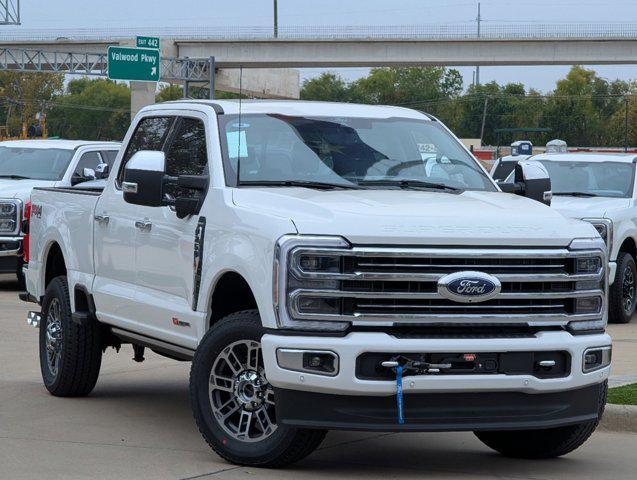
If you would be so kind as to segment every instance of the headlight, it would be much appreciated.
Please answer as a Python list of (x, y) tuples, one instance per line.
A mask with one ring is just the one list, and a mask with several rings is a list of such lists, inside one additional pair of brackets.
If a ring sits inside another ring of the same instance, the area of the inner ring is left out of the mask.
[(574, 309), (573, 314), (582, 316), (582, 320), (570, 321), (567, 328), (574, 333), (583, 333), (589, 331), (605, 330), (607, 322), (607, 314), (605, 306), (607, 301), (608, 289), (607, 285), (608, 265), (606, 254), (606, 246), (601, 239), (595, 238), (593, 239), (575, 239), (570, 246), (570, 250), (576, 255), (573, 259), (573, 273), (584, 278), (577, 281), (575, 285), (577, 291), (587, 291), (590, 295), (578, 297), (574, 300)]
[[(340, 237), (304, 236), (289, 235), (281, 238), (275, 248), (273, 275), (273, 296), (275, 312), (279, 326), (283, 328), (332, 331), (341, 331), (347, 328), (349, 323), (336, 320), (342, 313), (342, 299), (317, 295), (297, 295), (303, 289), (326, 290), (337, 290), (340, 286), (340, 280), (322, 278), (327, 274), (337, 274), (341, 272), (343, 259), (340, 255), (330, 254), (330, 249), (341, 249), (350, 247), (349, 243)], [(323, 316), (335, 316), (335, 321), (320, 321), (310, 320), (304, 317), (319, 313)]]
[(613, 222), (609, 219), (599, 219), (585, 218), (581, 220), (591, 223), (598, 232), (600, 236), (604, 241), (610, 251), (612, 244)]
[(17, 234), (19, 229), (20, 224), (19, 220), (21, 203), (17, 200), (0, 200), (0, 235), (5, 234)]

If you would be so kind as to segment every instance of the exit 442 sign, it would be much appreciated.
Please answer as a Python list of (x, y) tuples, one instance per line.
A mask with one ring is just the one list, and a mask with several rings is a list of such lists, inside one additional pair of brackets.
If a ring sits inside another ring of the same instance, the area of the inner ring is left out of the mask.
[(136, 44), (138, 48), (143, 48), (160, 49), (160, 37), (136, 36)]
[(108, 48), (108, 75), (109, 79), (154, 82), (158, 82), (160, 78), (160, 52), (156, 49), (121, 47), (116, 47), (112, 46)]

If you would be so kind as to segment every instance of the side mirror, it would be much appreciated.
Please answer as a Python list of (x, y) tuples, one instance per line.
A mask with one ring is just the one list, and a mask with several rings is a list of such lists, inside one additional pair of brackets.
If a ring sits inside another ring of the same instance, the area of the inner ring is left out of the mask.
[(83, 171), (83, 175), (84, 179), (89, 180), (95, 180), (96, 178), (96, 172), (94, 169), (88, 168), (84, 168)]
[(514, 183), (500, 183), (498, 184), (502, 190), (509, 193), (513, 193), (527, 197), (550, 206), (552, 198), (551, 181), (548, 172), (542, 163), (532, 160), (519, 161), (515, 168), (514, 179)]
[(100, 163), (96, 168), (95, 170), (96, 178), (103, 179), (103, 178), (107, 178), (110, 170), (108, 164), (106, 163)]
[(128, 203), (139, 205), (155, 207), (165, 205), (163, 198), (163, 189), (165, 173), (165, 153), (158, 151), (138, 151), (127, 163), (124, 172), (124, 180), (121, 185), (123, 191), (124, 200)]

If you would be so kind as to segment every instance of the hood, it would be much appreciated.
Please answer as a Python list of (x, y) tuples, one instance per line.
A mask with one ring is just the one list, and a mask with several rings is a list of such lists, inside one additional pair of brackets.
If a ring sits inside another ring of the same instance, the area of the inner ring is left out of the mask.
[(355, 244), (456, 245), (490, 245), (567, 246), (573, 238), (588, 238), (597, 236), (595, 229), (588, 223), (568, 219), (549, 207), (519, 196), (497, 192), (466, 192), (459, 194), (403, 190), (343, 190), (321, 191), (302, 188), (234, 188), (233, 199), (237, 206), (268, 215), (289, 217), (295, 224), (300, 234), (329, 235), (342, 236)]
[(618, 210), (623, 210), (629, 208), (631, 200), (627, 198), (593, 197), (555, 196), (553, 196), (551, 206), (565, 216), (572, 218), (602, 218), (606, 217), (608, 213)]
[(16, 198), (25, 202), (29, 200), (31, 192), (34, 187), (51, 187), (55, 185), (55, 181), (24, 179), (26, 180), (0, 179), (0, 198)]

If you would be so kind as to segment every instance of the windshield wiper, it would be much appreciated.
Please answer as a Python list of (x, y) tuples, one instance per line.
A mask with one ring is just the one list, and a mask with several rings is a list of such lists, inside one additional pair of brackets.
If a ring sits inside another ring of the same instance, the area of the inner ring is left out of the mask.
[(341, 188), (342, 189), (360, 189), (363, 187), (353, 184), (347, 184), (323, 182), (312, 181), (294, 180), (256, 180), (252, 181), (246, 180), (241, 180), (238, 186), (269, 186), (300, 187), (319, 189), (325, 189), (325, 190)]
[(571, 192), (553, 192), (552, 194), (555, 196), (566, 196), (585, 197), (596, 197), (601, 196), (594, 193), (587, 192), (573, 191)]
[(30, 177), (23, 176), (19, 175), (0, 175), (0, 178), (16, 179), (19, 180), (26, 179), (30, 179)]
[(359, 182), (360, 185), (381, 186), (394, 186), (403, 189), (425, 189), (446, 190), (454, 192), (462, 191), (462, 189), (441, 183), (430, 182), (418, 180), (404, 179), (402, 180), (363, 180)]

